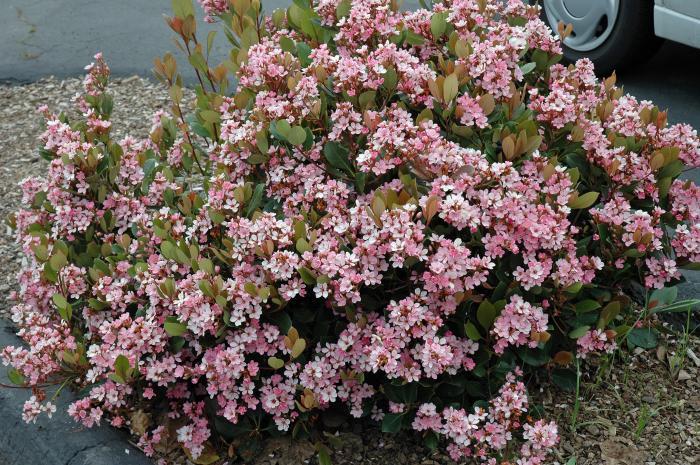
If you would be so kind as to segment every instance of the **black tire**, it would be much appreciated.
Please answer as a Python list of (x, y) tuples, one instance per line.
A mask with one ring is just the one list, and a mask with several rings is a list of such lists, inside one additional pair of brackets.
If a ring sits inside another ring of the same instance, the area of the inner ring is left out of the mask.
[[(653, 13), (654, 5), (654, 0), (620, 0), (620, 8), (616, 22), (608, 38), (598, 47), (592, 50), (584, 52), (577, 51), (563, 45), (564, 57), (566, 62), (573, 62), (581, 58), (587, 57), (594, 62), (597, 74), (607, 76), (613, 72), (627, 69), (644, 62), (652, 56), (662, 44), (664, 40), (654, 35)], [(549, 24), (543, 6), (542, 11), (543, 20), (556, 32), (557, 24)]]

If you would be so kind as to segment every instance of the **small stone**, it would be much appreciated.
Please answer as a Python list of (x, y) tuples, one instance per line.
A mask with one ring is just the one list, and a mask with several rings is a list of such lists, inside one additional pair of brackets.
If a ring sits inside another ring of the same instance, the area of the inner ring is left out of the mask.
[(589, 425), (586, 427), (586, 431), (591, 434), (591, 435), (596, 436), (600, 433), (600, 429), (595, 425)]
[(691, 348), (687, 348), (686, 352), (688, 357), (689, 358), (690, 358), (697, 367), (700, 367), (700, 359), (694, 352)]

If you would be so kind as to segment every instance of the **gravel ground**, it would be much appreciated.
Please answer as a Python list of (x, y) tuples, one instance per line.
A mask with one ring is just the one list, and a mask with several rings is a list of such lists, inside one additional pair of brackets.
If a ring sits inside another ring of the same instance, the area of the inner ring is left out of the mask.
[[(700, 465), (700, 339), (691, 335), (684, 344), (673, 337), (667, 338), (667, 345), (656, 351), (619, 354), (612, 370), (598, 369), (599, 376), (590, 376), (582, 383), (579, 409), (573, 426), (574, 396), (547, 386), (533, 396), (544, 405), (548, 415), (558, 421), (563, 437), (556, 457), (562, 464), (576, 456), (576, 465)], [(80, 89), (80, 79), (57, 80), (51, 78), (21, 86), (0, 86), (0, 215), (4, 218), (16, 209), (20, 196), (17, 182), (29, 175), (42, 175), (47, 163), (37, 155), (37, 137), (42, 133), (42, 118), (34, 111), (39, 105), (47, 104), (52, 111), (73, 112), (71, 99)], [(413, 437), (391, 437), (381, 434), (375, 429), (363, 429), (355, 425), (334, 439), (333, 463), (337, 465), (367, 465), (390, 463), (412, 465), (439, 465), (452, 463), (445, 455), (428, 451)], [(111, 91), (115, 99), (113, 125), (116, 135), (145, 136), (154, 110), (167, 106), (167, 94), (161, 86), (137, 77), (113, 80)], [(267, 440), (261, 453), (251, 463), (258, 465), (292, 465), (315, 462), (313, 445), (302, 442), (292, 443), (286, 437)], [(11, 305), (8, 295), (15, 287), (15, 278), (21, 259), (11, 231), (6, 226), (0, 235), (0, 262), (3, 266), (0, 277), (0, 316), (6, 315)], [(187, 463), (176, 447), (168, 456), (176, 463)], [(675, 357), (677, 348), (685, 345), (692, 350), (684, 357)]]

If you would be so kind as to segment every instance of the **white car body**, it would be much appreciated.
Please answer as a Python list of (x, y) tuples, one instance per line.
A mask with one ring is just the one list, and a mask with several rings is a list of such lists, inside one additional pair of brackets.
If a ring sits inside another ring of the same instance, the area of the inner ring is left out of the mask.
[(697, 48), (700, 48), (700, 0), (655, 0), (654, 15), (654, 31), (657, 36)]

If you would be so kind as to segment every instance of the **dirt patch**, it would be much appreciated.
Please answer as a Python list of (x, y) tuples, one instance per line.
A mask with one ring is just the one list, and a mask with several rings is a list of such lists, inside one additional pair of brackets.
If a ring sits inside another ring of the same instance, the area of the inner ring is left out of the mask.
[[(629, 352), (621, 351), (610, 361), (589, 368), (580, 389), (579, 410), (575, 413), (575, 396), (554, 390), (539, 395), (546, 412), (558, 422), (562, 435), (562, 441), (558, 449), (558, 458), (565, 463), (571, 457), (577, 457), (576, 465), (680, 465), (700, 463), (700, 362), (696, 355), (700, 350), (700, 339), (691, 335), (685, 343), (671, 336), (657, 350)], [(690, 350), (682, 351), (683, 346)]]

